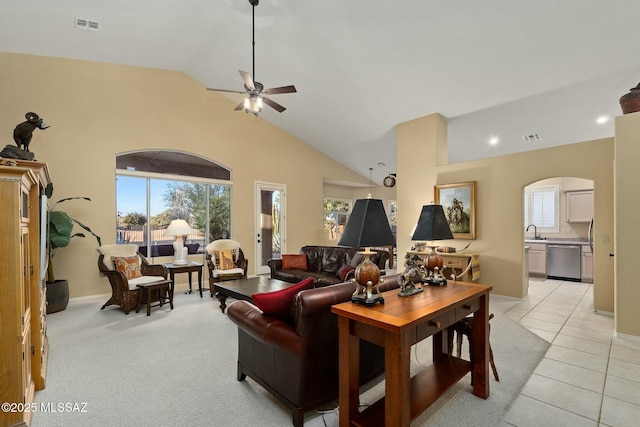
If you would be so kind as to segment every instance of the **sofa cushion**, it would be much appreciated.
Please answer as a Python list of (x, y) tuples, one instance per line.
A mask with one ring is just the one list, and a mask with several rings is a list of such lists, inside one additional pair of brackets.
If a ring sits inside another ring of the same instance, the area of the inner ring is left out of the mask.
[(322, 271), (326, 273), (335, 273), (341, 268), (345, 261), (345, 251), (341, 248), (337, 248), (327, 247), (323, 250), (322, 261)]
[(356, 267), (360, 264), (361, 264), (364, 259), (364, 256), (360, 253), (356, 253), (356, 255), (355, 253), (348, 264), (355, 268)]
[(306, 270), (308, 269), (307, 262), (307, 258), (306, 254), (282, 254), (282, 269), (289, 269)]
[(309, 289), (313, 287), (313, 278), (307, 278), (296, 284), (287, 288), (276, 291), (263, 293), (257, 293), (252, 295), (252, 300), (255, 305), (262, 310), (263, 314), (269, 315), (276, 317), (289, 323), (292, 323), (291, 314), (291, 304), (294, 297), (298, 292), (305, 289)]
[(307, 257), (307, 270), (314, 272), (322, 272), (322, 261), (323, 247), (313, 246), (303, 247), (303, 253), (305, 253)]
[(351, 271), (355, 270), (355, 267), (352, 266), (348, 264), (345, 264), (337, 271), (336, 276), (342, 281), (340, 282), (344, 282), (348, 273)]

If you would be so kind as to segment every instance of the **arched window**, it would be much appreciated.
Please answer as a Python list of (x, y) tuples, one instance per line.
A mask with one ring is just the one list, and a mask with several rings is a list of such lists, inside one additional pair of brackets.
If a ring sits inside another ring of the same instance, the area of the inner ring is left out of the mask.
[(177, 151), (163, 150), (126, 152), (116, 156), (117, 242), (137, 244), (144, 256), (172, 256), (175, 237), (163, 235), (171, 220), (183, 218), (197, 232), (186, 237), (185, 243), (190, 254), (202, 253), (207, 243), (215, 239), (231, 237), (231, 193), (232, 183), (230, 170), (214, 162), (195, 155)]

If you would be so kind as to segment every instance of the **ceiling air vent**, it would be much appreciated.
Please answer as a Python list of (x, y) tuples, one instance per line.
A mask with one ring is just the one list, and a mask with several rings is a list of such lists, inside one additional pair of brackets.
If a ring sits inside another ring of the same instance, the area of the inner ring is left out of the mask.
[(531, 133), (533, 134), (524, 135), (523, 138), (525, 142), (539, 141), (541, 138), (540, 134), (536, 133)]
[(86, 19), (76, 18), (75, 23), (75, 28), (81, 30), (86, 30), (88, 25), (88, 21)]
[(81, 30), (98, 31), (99, 27), (99, 22), (86, 19), (82, 18), (76, 18), (75, 21), (75, 28), (79, 30)]

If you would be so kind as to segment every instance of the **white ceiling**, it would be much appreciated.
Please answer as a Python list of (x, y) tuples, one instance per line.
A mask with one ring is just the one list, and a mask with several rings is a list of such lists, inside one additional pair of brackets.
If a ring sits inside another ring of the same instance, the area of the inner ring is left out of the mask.
[[(261, 0), (256, 9), (256, 80), (271, 88), (295, 83), (298, 93), (274, 95), (273, 99), (288, 108), (280, 114), (266, 107), (260, 116), (367, 177), (371, 166), (376, 183), (395, 168), (395, 124), (438, 112), (449, 122), (449, 162), (457, 162), (603, 137), (613, 136), (613, 121), (597, 126), (594, 121), (599, 115), (620, 116), (619, 97), (640, 81), (640, 39), (635, 31), (640, 13), (640, 0), (402, 0)], [(5, 51), (179, 70), (208, 87), (243, 90), (238, 70), (251, 71), (251, 6), (248, 0), (29, 0), (0, 0), (0, 51)], [(100, 22), (99, 31), (81, 31), (73, 28), (76, 17)], [(540, 133), (541, 141), (526, 143), (521, 136)], [(241, 95), (229, 94), (231, 110), (241, 101)], [(490, 136), (500, 136), (497, 146), (487, 143)]]

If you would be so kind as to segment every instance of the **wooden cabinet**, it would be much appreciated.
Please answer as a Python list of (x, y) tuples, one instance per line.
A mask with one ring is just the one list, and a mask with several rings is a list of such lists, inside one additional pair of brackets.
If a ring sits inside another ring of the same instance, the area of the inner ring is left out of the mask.
[(581, 252), (581, 282), (589, 283), (593, 283), (594, 274), (593, 273), (593, 255), (591, 249), (589, 245), (582, 245)]
[(526, 243), (525, 245), (529, 247), (528, 254), (528, 271), (530, 275), (541, 276), (547, 276), (547, 251), (546, 244), (542, 243)]
[(571, 191), (566, 193), (566, 218), (567, 222), (590, 222), (593, 217), (593, 190), (584, 190), (582, 191)]
[[(0, 202), (2, 206), (0, 213), (0, 258), (2, 262), (2, 273), (0, 277), (0, 402), (12, 403), (21, 405), (33, 402), (35, 391), (44, 387), (47, 348), (45, 320), (43, 314), (45, 291), (40, 271), (41, 265), (40, 245), (41, 239), (40, 216), (40, 195), (48, 176), (46, 165), (35, 162), (18, 161), (18, 167), (0, 166)], [(2, 412), (0, 414), (0, 425), (30, 424), (31, 412)], [(24, 163), (34, 167), (25, 167)]]

